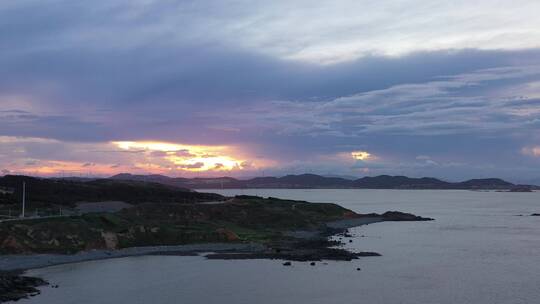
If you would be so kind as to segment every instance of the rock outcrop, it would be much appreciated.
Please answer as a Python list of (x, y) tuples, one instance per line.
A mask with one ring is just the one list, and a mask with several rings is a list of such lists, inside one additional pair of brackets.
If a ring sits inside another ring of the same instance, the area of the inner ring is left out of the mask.
[(17, 274), (0, 274), (0, 303), (5, 302), (11, 301), (15, 301), (32, 296), (38, 295), (40, 292), (37, 287), (49, 284), (40, 278), (36, 278), (16, 275)]

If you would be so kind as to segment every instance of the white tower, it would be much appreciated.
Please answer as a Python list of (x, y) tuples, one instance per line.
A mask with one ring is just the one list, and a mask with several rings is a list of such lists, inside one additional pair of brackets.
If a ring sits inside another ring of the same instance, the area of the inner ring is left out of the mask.
[(21, 218), (24, 218), (25, 216), (25, 183), (23, 180), (22, 189), (22, 209)]

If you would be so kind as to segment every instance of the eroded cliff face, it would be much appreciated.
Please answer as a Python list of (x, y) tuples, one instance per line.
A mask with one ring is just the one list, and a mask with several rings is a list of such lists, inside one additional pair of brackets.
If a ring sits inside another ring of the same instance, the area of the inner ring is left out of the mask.
[(216, 233), (220, 234), (223, 237), (228, 241), (239, 241), (241, 240), (237, 234), (230, 230), (225, 228), (218, 228), (217, 230), (216, 228)]
[(90, 247), (105, 248), (104, 242), (100, 240), (100, 235), (85, 225), (81, 225), (80, 221), (69, 222), (64, 220), (51, 222), (40, 220), (32, 221), (28, 219), (23, 221), (7, 222), (0, 224), (0, 242), (2, 245), (0, 248), (0, 253), (7, 254), (5, 253), (63, 252), (67, 253), (72, 252)]
[(113, 250), (118, 249), (119, 242), (117, 234), (112, 232), (102, 232), (101, 235), (105, 243), (106, 249)]
[[(56, 222), (52, 221), (47, 225), (34, 225), (30, 224), (6, 226), (0, 227), (0, 254), (9, 254), (48, 253), (75, 253), (81, 251), (96, 249), (103, 249), (114, 250), (127, 247), (159, 245), (171, 245), (204, 242), (223, 242), (240, 241), (239, 237), (233, 232), (224, 228), (219, 228), (213, 231), (171, 231), (153, 226), (135, 225), (121, 231), (110, 230), (102, 227), (89, 227), (85, 225), (71, 226), (71, 230), (62, 230), (55, 226)], [(40, 232), (35, 231), (40, 228)]]

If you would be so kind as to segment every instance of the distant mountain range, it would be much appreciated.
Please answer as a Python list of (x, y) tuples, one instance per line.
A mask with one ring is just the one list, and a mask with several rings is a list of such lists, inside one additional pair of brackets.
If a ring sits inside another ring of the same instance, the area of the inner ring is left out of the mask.
[(194, 189), (215, 189), (254, 188), (282, 188), (305, 189), (315, 188), (338, 189), (348, 188), (365, 189), (455, 189), (478, 190), (516, 190), (539, 189), (539, 187), (530, 185), (517, 185), (497, 178), (473, 179), (461, 182), (449, 182), (433, 178), (426, 177), (420, 178), (412, 178), (404, 176), (395, 176), (383, 175), (372, 177), (364, 177), (355, 180), (337, 177), (328, 177), (312, 174), (290, 175), (279, 177), (259, 177), (243, 180), (230, 177), (208, 178), (174, 178), (161, 175), (135, 175), (123, 173), (110, 177), (110, 179), (153, 182), (178, 187)]

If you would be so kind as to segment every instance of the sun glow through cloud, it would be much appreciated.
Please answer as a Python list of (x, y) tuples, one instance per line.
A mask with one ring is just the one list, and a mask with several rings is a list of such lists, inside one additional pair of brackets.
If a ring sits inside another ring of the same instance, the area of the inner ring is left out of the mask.
[(363, 151), (353, 151), (352, 153), (351, 151), (351, 155), (354, 159), (358, 160), (362, 160), (363, 161), (372, 159), (373, 157), (369, 152)]
[[(150, 141), (115, 141), (88, 143), (72, 142), (36, 137), (20, 137), (0, 136), (0, 175), (11, 174), (21, 174), (41, 176), (107, 176), (127, 172), (138, 174), (165, 174), (174, 175), (197, 176), (201, 173), (205, 176), (241, 175), (277, 165), (271, 160), (257, 157), (256, 161), (247, 147), (223, 145), (190, 145), (170, 142)], [(59, 157), (57, 151), (62, 151), (63, 159)]]
[(224, 171), (241, 170), (250, 166), (248, 161), (234, 157), (228, 154), (234, 153), (232, 148), (225, 146), (184, 145), (182, 144), (161, 142), (145, 141), (138, 142), (132, 141), (120, 141), (112, 143), (122, 150), (137, 152), (142, 152), (148, 154), (147, 162), (160, 161), (165, 161), (168, 165), (169, 169), (192, 171)]

